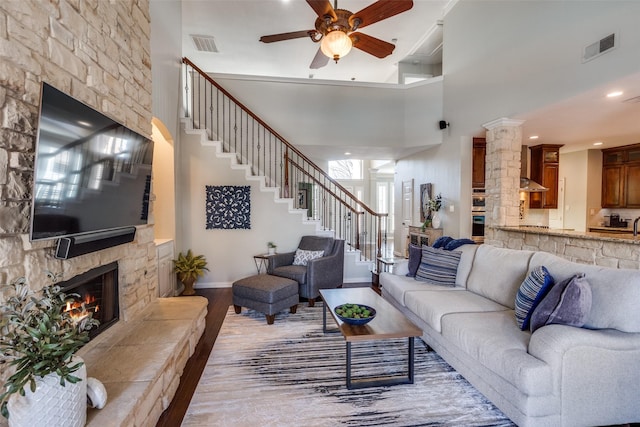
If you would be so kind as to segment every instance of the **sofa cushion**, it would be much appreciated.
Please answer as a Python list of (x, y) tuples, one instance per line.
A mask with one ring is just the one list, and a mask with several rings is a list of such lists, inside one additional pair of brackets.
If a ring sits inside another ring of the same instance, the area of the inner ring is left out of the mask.
[(415, 277), (421, 261), (422, 255), (422, 248), (416, 245), (410, 244), (408, 254), (409, 255), (408, 260), (408, 271), (406, 274), (407, 277)]
[(293, 265), (302, 266), (306, 266), (309, 261), (320, 258), (324, 255), (324, 250), (314, 251), (307, 250), (297, 249), (294, 258)]
[(465, 353), (482, 365), (515, 386), (523, 393), (530, 396), (545, 396), (553, 391), (553, 380), (551, 368), (548, 364), (528, 354), (528, 347), (531, 336), (531, 332), (520, 330), (515, 320), (515, 316), (512, 310), (496, 312), (451, 314), (442, 318), (442, 336), (449, 341), (449, 350), (455, 352), (454, 348)]
[(640, 332), (640, 270), (606, 268), (594, 265), (577, 264), (549, 253), (537, 252), (531, 259), (531, 266), (545, 265), (557, 282), (562, 281), (578, 273), (584, 273), (590, 285), (592, 294), (592, 305), (584, 326), (591, 329), (616, 329), (624, 332), (635, 333)]
[(467, 283), (467, 289), (486, 297), (511, 309), (515, 309), (515, 298), (519, 288), (528, 273), (529, 261), (534, 252), (495, 247), (484, 244), (478, 246), (473, 264)]
[(507, 308), (488, 299), (458, 287), (453, 288), (441, 286), (438, 288), (449, 291), (419, 290), (406, 292), (404, 298), (404, 305), (437, 332), (441, 332), (441, 324), (442, 318), (452, 313), (471, 312), (483, 312), (502, 311), (507, 310)]
[(583, 275), (579, 274), (565, 280), (555, 285), (543, 299), (533, 313), (531, 320), (531, 330), (532, 332), (541, 327), (550, 324), (561, 324), (579, 327), (583, 326), (591, 307), (592, 301), (592, 296), (589, 284)]
[(554, 284), (553, 278), (544, 266), (538, 266), (530, 271), (527, 277), (523, 282), (518, 291), (515, 302), (515, 313), (517, 322), (521, 330), (527, 330), (529, 326), (531, 315), (540, 302)]
[(461, 252), (455, 251), (447, 251), (426, 246), (422, 247), (422, 257), (421, 262), (415, 277), (417, 280), (445, 286), (455, 286), (458, 265), (460, 261)]
[(413, 291), (440, 291), (463, 290), (465, 289), (459, 286), (451, 287), (446, 287), (425, 282), (417, 281), (412, 278), (408, 278), (403, 276), (399, 276), (391, 273), (383, 272), (380, 276), (380, 284), (385, 294), (390, 296), (403, 306), (406, 306), (406, 302), (407, 296)]

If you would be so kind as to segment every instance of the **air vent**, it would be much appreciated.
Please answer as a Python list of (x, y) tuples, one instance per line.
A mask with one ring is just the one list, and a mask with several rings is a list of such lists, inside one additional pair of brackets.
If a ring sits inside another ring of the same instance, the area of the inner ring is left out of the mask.
[(217, 53), (219, 52), (216, 46), (215, 42), (214, 37), (210, 36), (196, 35), (190, 35), (198, 51), (205, 52)]
[(616, 47), (616, 40), (615, 33), (613, 33), (600, 40), (584, 48), (583, 57), (583, 63), (591, 60), (611, 50)]

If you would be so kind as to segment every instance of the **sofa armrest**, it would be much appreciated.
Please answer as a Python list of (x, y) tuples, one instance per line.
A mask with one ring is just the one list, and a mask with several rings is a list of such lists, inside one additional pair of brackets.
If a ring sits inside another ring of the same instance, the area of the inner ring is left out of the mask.
[(268, 265), (267, 271), (270, 275), (275, 268), (282, 266), (288, 265), (292, 265), (294, 260), (295, 254), (295, 250), (294, 252), (280, 253), (273, 255), (268, 258)]
[[(307, 284), (312, 284), (315, 289), (335, 288), (342, 285), (343, 277), (343, 270), (342, 266), (344, 262), (343, 258), (338, 255), (340, 254), (335, 254), (308, 261), (307, 269)], [(343, 263), (339, 267), (337, 263)]]
[(626, 333), (611, 329), (593, 330), (562, 325), (546, 325), (531, 335), (528, 353), (547, 363), (551, 368), (554, 393), (561, 395), (563, 423), (578, 425), (599, 425), (610, 424), (611, 419), (635, 420), (639, 417), (635, 411), (640, 405), (640, 333)]
[(408, 272), (408, 260), (406, 259), (402, 259), (394, 263), (393, 267), (392, 274), (400, 276), (405, 276)]

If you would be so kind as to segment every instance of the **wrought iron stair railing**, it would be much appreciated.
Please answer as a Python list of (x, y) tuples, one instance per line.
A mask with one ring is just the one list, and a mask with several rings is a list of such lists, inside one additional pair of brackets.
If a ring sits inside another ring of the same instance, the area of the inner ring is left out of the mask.
[(336, 238), (344, 239), (349, 247), (359, 250), (361, 259), (375, 262), (376, 258), (381, 257), (387, 244), (387, 213), (377, 213), (358, 199), (229, 93), (188, 59), (183, 57), (184, 113), (194, 129), (206, 130), (208, 137), (221, 143), (224, 152), (235, 153), (239, 164), (250, 165), (252, 174), (265, 176), (266, 186), (279, 187), (280, 197), (293, 199), (294, 207), (307, 210), (307, 218), (318, 221), (323, 230), (331, 230)]

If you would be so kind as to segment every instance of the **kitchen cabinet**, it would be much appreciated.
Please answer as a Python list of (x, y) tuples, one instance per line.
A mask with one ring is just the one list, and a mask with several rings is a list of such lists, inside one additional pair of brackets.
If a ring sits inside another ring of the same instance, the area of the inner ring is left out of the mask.
[(563, 145), (546, 144), (529, 147), (531, 151), (530, 179), (549, 189), (544, 192), (532, 192), (529, 196), (529, 209), (557, 209), (558, 203), (559, 160), (559, 150)]
[(485, 188), (485, 169), (486, 147), (486, 138), (473, 138), (472, 159), (472, 188)]
[(176, 275), (173, 271), (174, 247), (174, 240), (163, 239), (155, 241), (157, 256), (158, 297), (171, 297), (175, 295), (176, 289)]
[(602, 150), (603, 154), (602, 195), (602, 208), (640, 208), (640, 144), (633, 145)]

